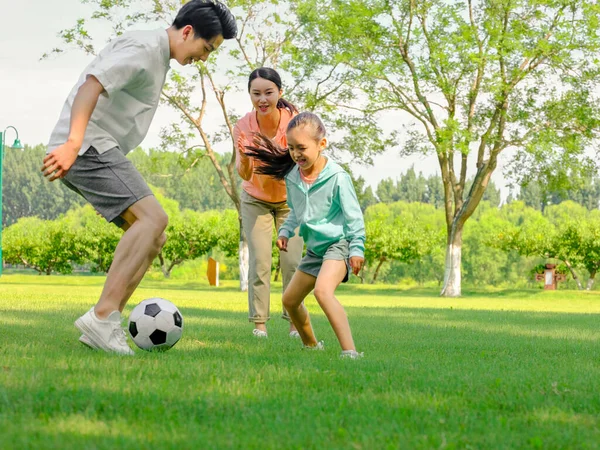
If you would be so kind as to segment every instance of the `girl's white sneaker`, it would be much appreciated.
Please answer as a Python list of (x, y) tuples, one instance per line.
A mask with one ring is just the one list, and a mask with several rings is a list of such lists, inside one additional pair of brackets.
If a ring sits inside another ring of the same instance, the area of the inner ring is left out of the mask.
[(354, 350), (345, 350), (341, 352), (340, 357), (340, 358), (347, 359), (359, 359), (365, 356), (363, 352), (358, 352)]
[(310, 351), (317, 350), (323, 350), (325, 349), (324, 345), (324, 341), (320, 341), (314, 346), (309, 346), (303, 345), (303, 350), (312, 350)]

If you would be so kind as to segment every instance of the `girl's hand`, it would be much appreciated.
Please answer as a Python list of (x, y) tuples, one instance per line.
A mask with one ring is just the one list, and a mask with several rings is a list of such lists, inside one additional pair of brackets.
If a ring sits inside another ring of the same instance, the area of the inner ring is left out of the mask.
[(288, 240), (289, 240), (287, 237), (279, 236), (276, 242), (276, 244), (277, 248), (281, 251), (287, 252), (287, 248)]
[(352, 267), (352, 271), (354, 275), (358, 275), (358, 274), (362, 268), (364, 263), (364, 258), (359, 256), (354, 256), (350, 257), (350, 266)]

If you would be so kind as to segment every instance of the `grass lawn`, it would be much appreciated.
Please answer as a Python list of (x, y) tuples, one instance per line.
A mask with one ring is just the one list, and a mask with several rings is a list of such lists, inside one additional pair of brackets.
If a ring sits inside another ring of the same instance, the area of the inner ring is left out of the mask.
[(343, 286), (338, 296), (347, 309), (358, 350), (366, 352), (363, 360), (339, 360), (339, 346), (327, 321), (311, 296), (307, 303), (318, 338), (325, 340), (325, 352), (301, 352), (299, 342), (287, 337), (287, 324), (278, 318), (280, 295), (274, 293), (268, 341), (254, 339), (247, 318), (246, 294), (238, 292), (233, 281), (215, 289), (202, 282), (146, 281), (137, 291), (125, 313), (145, 297), (162, 296), (178, 305), (186, 322), (182, 340), (167, 353), (149, 353), (136, 349), (135, 357), (120, 357), (90, 350), (78, 343), (73, 321), (90, 307), (100, 293), (103, 277), (53, 277), (4, 274), (0, 280), (0, 449), (161, 449), (174, 448), (197, 449), (393, 449), (573, 449), (600, 448), (600, 294), (569, 291), (546, 292), (538, 290), (466, 292), (462, 299), (441, 299), (434, 290), (399, 290), (392, 286)]

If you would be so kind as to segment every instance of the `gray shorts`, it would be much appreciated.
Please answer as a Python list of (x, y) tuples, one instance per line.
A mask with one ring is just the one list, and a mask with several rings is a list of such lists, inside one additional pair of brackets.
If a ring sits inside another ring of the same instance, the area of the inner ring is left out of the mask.
[(346, 274), (342, 282), (344, 283), (348, 281), (350, 272), (349, 255), (349, 242), (343, 239), (338, 242), (331, 245), (322, 257), (315, 254), (309, 249), (301, 261), (297, 269), (302, 272), (317, 278), (324, 260), (334, 260), (345, 261), (346, 265)]
[(126, 223), (121, 216), (130, 206), (147, 196), (153, 195), (148, 185), (129, 159), (116, 147), (100, 154), (91, 146), (83, 155), (79, 155), (73, 165), (61, 181), (69, 188), (83, 197), (108, 221), (120, 227)]

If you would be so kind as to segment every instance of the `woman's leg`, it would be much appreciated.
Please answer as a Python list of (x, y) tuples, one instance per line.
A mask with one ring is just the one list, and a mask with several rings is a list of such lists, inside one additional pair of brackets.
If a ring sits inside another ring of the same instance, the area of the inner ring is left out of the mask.
[[(282, 279), (282, 292), (284, 292), (289, 284), (302, 258), (304, 244), (303, 240), (300, 236), (296, 235), (288, 241), (287, 252), (280, 252), (280, 263)], [(277, 230), (282, 226), (290, 211), (289, 206), (285, 203), (284, 203), (275, 210), (275, 225)], [(296, 329), (284, 306), (282, 317), (290, 322), (290, 332), (295, 331)], [(297, 229), (295, 233), (299, 233)]]
[(248, 241), (249, 259), (248, 290), (249, 321), (254, 322), (256, 329), (267, 332), (265, 324), (269, 319), (272, 246), (273, 220), (271, 209), (262, 202), (243, 192), (242, 197), (242, 224)]
[(354, 344), (348, 320), (344, 309), (335, 296), (335, 290), (346, 276), (347, 270), (346, 262), (342, 260), (324, 260), (315, 284), (314, 294), (318, 302), (328, 319), (340, 343), (342, 350), (356, 350)]
[(307, 295), (311, 292), (315, 285), (316, 278), (301, 271), (296, 271), (283, 295), (283, 304), (289, 315), (292, 322), (295, 326), (301, 337), (303, 344), (310, 347), (316, 346), (317, 342), (310, 322), (310, 318), (308, 312), (305, 307), (303, 301)]

